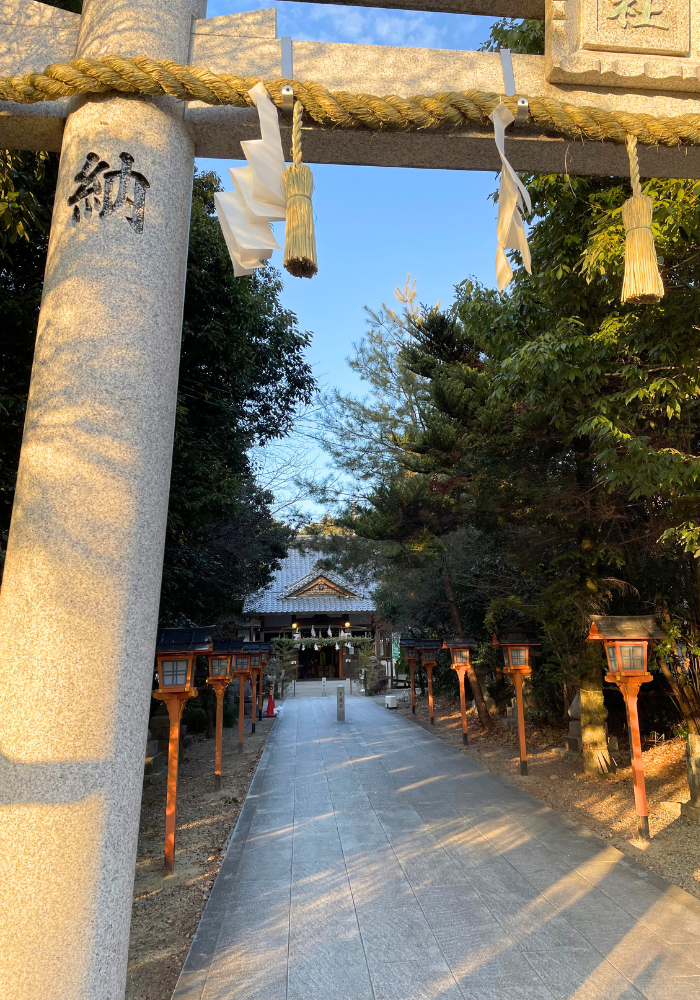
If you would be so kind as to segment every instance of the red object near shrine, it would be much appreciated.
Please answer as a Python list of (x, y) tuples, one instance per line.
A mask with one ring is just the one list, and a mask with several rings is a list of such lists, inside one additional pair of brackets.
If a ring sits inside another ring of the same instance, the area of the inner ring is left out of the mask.
[(511, 632), (493, 636), (493, 645), (502, 647), (504, 652), (505, 670), (512, 678), (516, 694), (517, 718), (518, 726), (520, 761), (520, 774), (525, 777), (528, 773), (526, 741), (524, 718), (523, 687), (523, 679), (531, 674), (530, 658), (529, 648), (542, 645), (524, 633)]
[(618, 686), (624, 697), (627, 715), (635, 805), (638, 821), (639, 837), (649, 841), (649, 826), (637, 701), (640, 686), (654, 679), (647, 669), (649, 643), (664, 638), (666, 634), (658, 626), (652, 616), (610, 616), (594, 615), (587, 641), (598, 641), (603, 643), (606, 655), (607, 669), (605, 680)]
[(156, 650), (158, 689), (152, 696), (166, 704), (170, 722), (167, 787), (164, 861), (166, 872), (172, 873), (174, 868), (177, 792), (181, 717), (186, 701), (197, 696), (197, 689), (193, 686), (196, 656), (209, 653), (212, 649), (211, 628), (195, 628), (191, 629), (162, 629), (158, 632)]
[(268, 699), (266, 715), (268, 717), (275, 717), (275, 705), (273, 692), (274, 688), (273, 683), (270, 686), (270, 691)]

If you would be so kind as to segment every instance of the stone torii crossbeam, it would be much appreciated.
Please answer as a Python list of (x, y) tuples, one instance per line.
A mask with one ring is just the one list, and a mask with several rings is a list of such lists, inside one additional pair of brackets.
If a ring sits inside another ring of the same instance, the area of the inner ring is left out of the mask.
[[(0, 887), (0, 980), (3, 996), (17, 1000), (120, 1000), (124, 991), (133, 877), (168, 498), (194, 156), (240, 158), (240, 140), (257, 137), (257, 115), (248, 109), (111, 92), (29, 105), (0, 102), (0, 146), (61, 151), (37, 342), (0, 607), (0, 855), (4, 859)], [(517, 93), (564, 99), (575, 105), (667, 116), (700, 114), (700, 35), (690, 19), (690, 0), (657, 0), (645, 14), (644, 0), (628, 0), (622, 22), (611, 0), (547, 0), (547, 55), (514, 57)], [(213, 72), (276, 79), (282, 75), (282, 53), (272, 10), (205, 20), (206, 0), (86, 0), (82, 17), (29, 0), (0, 0), (0, 76), (17, 76), (76, 58), (145, 56), (207, 67)], [(475, 89), (503, 93), (502, 68), (498, 54), (294, 42), (293, 76), (337, 90), (403, 95)], [(500, 165), (490, 125), (424, 132), (346, 131), (305, 124), (304, 157), (311, 162), (496, 170)], [(606, 142), (578, 142), (527, 124), (510, 129), (507, 154), (516, 170), (627, 174), (625, 147)], [(379, 6), (512, 16), (543, 16), (542, 0), (384, 0)], [(647, 175), (700, 177), (699, 147), (640, 149), (641, 171)], [(283, 119), (283, 137), (289, 142), (289, 119)]]

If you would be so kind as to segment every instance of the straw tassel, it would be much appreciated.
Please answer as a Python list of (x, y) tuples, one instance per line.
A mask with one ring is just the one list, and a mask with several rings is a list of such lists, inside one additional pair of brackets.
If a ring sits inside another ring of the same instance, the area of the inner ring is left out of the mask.
[(652, 230), (653, 204), (651, 198), (643, 195), (641, 190), (637, 152), (637, 137), (629, 134), (626, 141), (630, 164), (630, 174), (633, 196), (624, 203), (622, 210), (622, 217), (626, 232), (625, 268), (621, 302), (635, 305), (657, 303), (664, 295), (664, 286), (659, 272)]
[(293, 164), (285, 170), (284, 179), (287, 203), (285, 248), (284, 255), (284, 266), (293, 276), (311, 278), (318, 272), (311, 196), (313, 192), (313, 176), (310, 168), (301, 161), (301, 129), (303, 109), (301, 102), (295, 101), (293, 115), (292, 144)]

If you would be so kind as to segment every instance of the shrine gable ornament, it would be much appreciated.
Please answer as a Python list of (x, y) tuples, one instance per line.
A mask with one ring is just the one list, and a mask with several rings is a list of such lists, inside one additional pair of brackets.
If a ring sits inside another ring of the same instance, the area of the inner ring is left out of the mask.
[(314, 573), (300, 580), (294, 581), (286, 587), (285, 598), (298, 598), (316, 595), (323, 595), (341, 597), (357, 597), (358, 595), (343, 585), (338, 583), (325, 574)]

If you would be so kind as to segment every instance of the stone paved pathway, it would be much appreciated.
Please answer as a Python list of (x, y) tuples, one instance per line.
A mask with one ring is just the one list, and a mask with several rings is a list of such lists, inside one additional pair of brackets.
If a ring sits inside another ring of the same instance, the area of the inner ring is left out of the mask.
[(270, 738), (175, 993), (176, 1000), (565, 1000), (689, 1000), (700, 995), (700, 903), (415, 725), (363, 697), (347, 698), (347, 722), (335, 722), (335, 698), (288, 698)]

